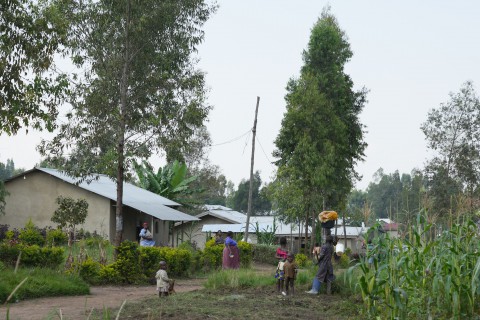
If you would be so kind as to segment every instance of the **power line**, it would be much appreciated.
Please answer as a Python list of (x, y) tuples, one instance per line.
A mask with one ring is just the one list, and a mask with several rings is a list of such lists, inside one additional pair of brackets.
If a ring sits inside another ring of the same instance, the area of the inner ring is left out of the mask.
[(251, 129), (248, 130), (248, 131), (237, 137), (227, 141), (220, 143), (212, 145), (210, 146), (213, 147), (218, 146), (230, 143), (238, 140), (251, 132)]
[(267, 155), (263, 147), (263, 146), (260, 141), (257, 135), (256, 139), (260, 146), (264, 155), (269, 163), (273, 166), (271, 167), (275, 167)]

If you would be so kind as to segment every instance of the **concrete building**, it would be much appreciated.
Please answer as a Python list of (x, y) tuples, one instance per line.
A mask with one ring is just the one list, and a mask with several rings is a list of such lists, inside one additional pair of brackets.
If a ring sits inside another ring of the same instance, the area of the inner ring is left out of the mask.
[[(88, 183), (79, 181), (55, 169), (35, 168), (5, 180), (5, 188), (9, 194), (6, 198), (5, 216), (0, 216), (0, 224), (8, 224), (10, 228), (23, 228), (30, 218), (37, 227), (55, 226), (51, 219), (54, 212), (58, 207), (56, 200), (59, 196), (70, 197), (74, 199), (85, 199), (89, 204), (88, 215), (84, 224), (79, 227), (87, 231), (98, 233), (111, 241), (115, 239), (116, 219), (115, 211), (116, 201), (116, 183), (105, 175), (98, 175), (97, 178)], [(195, 221), (199, 218), (175, 210), (180, 204), (128, 183), (124, 183), (123, 188), (123, 239), (133, 241), (137, 240), (140, 225), (144, 222), (148, 222), (155, 241), (157, 245), (164, 245), (173, 244), (173, 238), (169, 232), (172, 223), (183, 221)]]

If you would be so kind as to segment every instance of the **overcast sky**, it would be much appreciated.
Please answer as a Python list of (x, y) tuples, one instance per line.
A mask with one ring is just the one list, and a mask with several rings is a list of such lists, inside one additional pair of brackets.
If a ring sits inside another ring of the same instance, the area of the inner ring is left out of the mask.
[[(425, 140), (419, 126), (426, 120), (428, 111), (449, 100), (449, 92), (458, 92), (464, 82), (471, 79), (478, 94), (480, 69), (480, 40), (477, 33), (480, 28), (480, 1), (417, 1), (362, 1), (354, 0), (324, 1), (244, 0), (240, 1), (218, 0), (220, 7), (205, 26), (205, 40), (199, 49), (199, 67), (206, 72), (209, 89), (209, 103), (213, 106), (208, 125), (213, 142), (209, 155), (211, 163), (218, 165), (227, 178), (237, 185), (241, 180), (249, 177), (252, 135), (246, 134), (253, 126), (256, 98), (260, 97), (255, 158), (255, 170), (260, 170), (263, 182), (270, 181), (275, 168), (272, 164), (273, 142), (278, 134), (285, 109), (284, 97), (287, 81), (292, 77), (298, 77), (302, 63), (302, 51), (306, 48), (312, 27), (327, 4), (347, 35), (354, 55), (344, 71), (351, 76), (357, 90), (365, 86), (369, 91), (368, 101), (360, 118), (367, 131), (364, 140), (368, 143), (365, 160), (356, 170), (364, 177), (356, 186), (365, 190), (375, 171), (382, 167), (387, 174), (398, 170), (402, 173), (410, 173), (413, 168), (423, 168), (427, 153)], [(31, 168), (41, 159), (35, 148), (43, 134), (30, 131), (26, 136), (23, 131), (15, 137), (0, 136), (0, 162), (13, 159), (17, 167)]]

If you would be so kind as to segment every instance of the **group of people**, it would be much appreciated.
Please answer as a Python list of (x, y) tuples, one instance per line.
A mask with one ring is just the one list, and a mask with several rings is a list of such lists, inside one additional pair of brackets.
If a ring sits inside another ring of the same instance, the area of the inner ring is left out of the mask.
[[(278, 260), (277, 268), (275, 274), (278, 293), (286, 296), (295, 294), (295, 282), (298, 270), (298, 266), (295, 260), (295, 255), (287, 250), (287, 239), (283, 237), (279, 241), (280, 247), (277, 248), (275, 256)], [(326, 243), (321, 247), (316, 244), (312, 252), (315, 260), (318, 266), (318, 270), (315, 277), (314, 277), (311, 290), (306, 292), (309, 294), (318, 294), (323, 283), (326, 283), (327, 289), (327, 294), (331, 294), (331, 284), (335, 277), (333, 273), (332, 257), (334, 253), (334, 245), (335, 239), (330, 235), (326, 237)], [(237, 243), (233, 238), (233, 233), (229, 230), (225, 239), (223, 237), (223, 233), (219, 230), (215, 236), (215, 244), (224, 245), (222, 259), (222, 269), (238, 269), (240, 265), (239, 249)], [(160, 261), (160, 268), (156, 274), (157, 284), (157, 290), (160, 296), (168, 296), (173, 281), (167, 277), (167, 265), (165, 261)], [(148, 245), (153, 241), (150, 231), (148, 231), (148, 224), (144, 223), (143, 228), (140, 233), (141, 244)]]
[[(319, 269), (314, 277), (311, 290), (306, 292), (309, 294), (318, 294), (320, 290), (322, 283), (326, 283), (327, 289), (327, 294), (331, 294), (331, 284), (335, 277), (333, 272), (332, 257), (334, 253), (334, 238), (330, 235), (326, 237), (326, 243), (320, 248), (317, 243), (312, 252)], [(277, 292), (283, 295), (294, 295), (294, 285), (298, 267), (294, 260), (294, 254), (287, 251), (287, 241), (285, 237), (281, 237), (280, 240), (280, 247), (277, 248), (276, 253), (276, 258), (279, 260), (275, 274), (275, 278), (277, 279)]]

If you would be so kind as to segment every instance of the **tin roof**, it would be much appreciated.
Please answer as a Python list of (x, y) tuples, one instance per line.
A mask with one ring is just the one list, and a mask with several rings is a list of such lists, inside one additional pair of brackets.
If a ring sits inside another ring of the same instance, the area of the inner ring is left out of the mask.
[[(127, 206), (155, 217), (162, 220), (169, 221), (194, 221), (199, 219), (195, 217), (176, 210), (170, 207), (177, 207), (181, 205), (171, 200), (126, 182), (123, 183), (123, 204)], [(40, 171), (91, 192), (116, 202), (116, 183), (106, 175), (93, 176), (92, 178), (99, 178), (89, 182), (85, 182), (78, 183), (78, 179), (70, 176), (56, 169), (40, 168), (35, 168), (21, 174), (20, 176), (36, 170)], [(8, 181), (16, 178), (16, 176), (6, 180)]]

